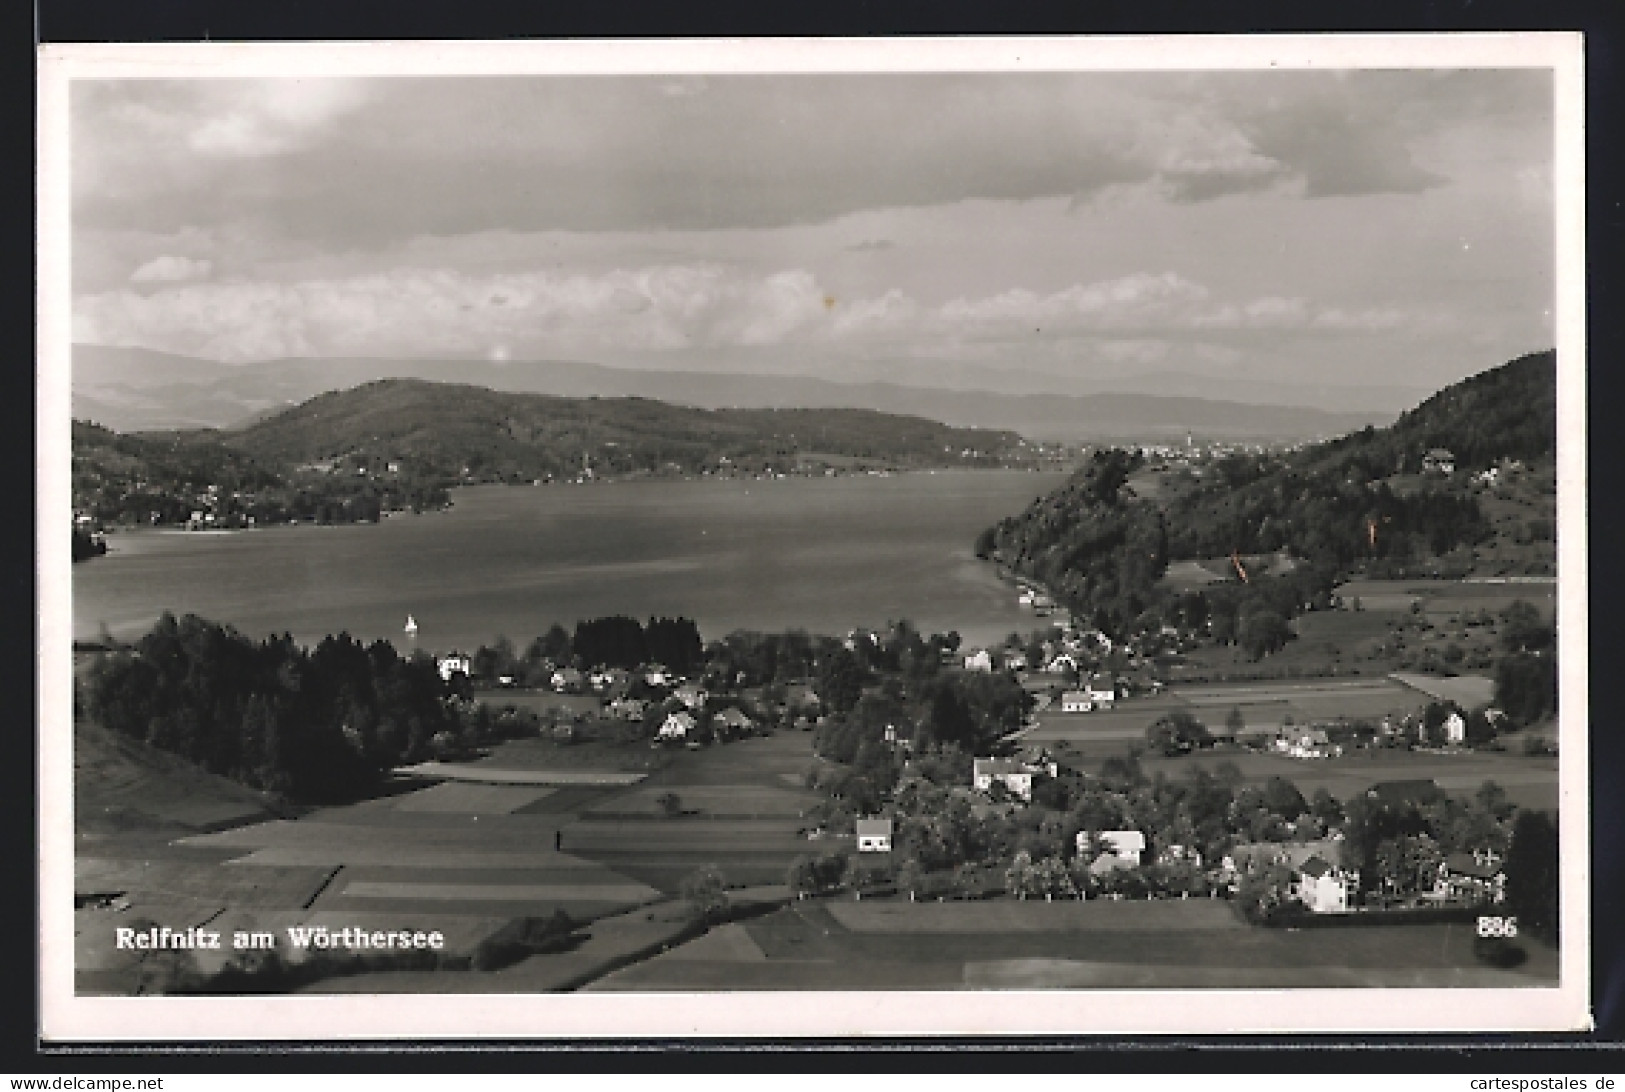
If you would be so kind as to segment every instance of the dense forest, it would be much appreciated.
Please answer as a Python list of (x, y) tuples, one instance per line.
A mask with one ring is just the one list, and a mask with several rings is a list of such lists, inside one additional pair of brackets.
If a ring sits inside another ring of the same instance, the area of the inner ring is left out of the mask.
[(179, 619), (168, 613), (130, 650), (103, 654), (89, 671), (83, 685), (84, 712), (107, 729), (193, 761), (210, 772), (295, 799), (317, 801), (345, 799), (365, 792), (392, 766), (429, 755), (434, 737), (459, 730), (456, 713), (446, 700), (448, 691), (431, 656), (400, 657), (387, 641), (365, 645), (341, 633), (305, 650), (285, 635), (255, 642), (234, 629), (190, 615)]
[[(1361, 566), (1374, 574), (1402, 575), (1420, 563), (1485, 539), (1491, 528), (1464, 479), (1503, 460), (1548, 461), (1555, 454), (1555, 352), (1528, 355), (1439, 392), (1387, 428), (1365, 430), (1289, 453), (1236, 454), (1217, 460), (1155, 500), (1136, 498), (1129, 479), (1144, 463), (1138, 452), (1100, 450), (1064, 486), (981, 534), (977, 550), (1046, 585), (1059, 600), (1106, 630), (1122, 631), (1154, 607), (1162, 615), (1193, 610), (1238, 620), (1256, 607), (1287, 618), (1326, 595), (1338, 574)], [(1170, 559), (1280, 553), (1306, 560), (1295, 570), (1215, 589), (1182, 599), (1157, 584)], [(1450, 477), (1421, 474), (1423, 452), (1437, 446), (1453, 451), (1457, 473)]]

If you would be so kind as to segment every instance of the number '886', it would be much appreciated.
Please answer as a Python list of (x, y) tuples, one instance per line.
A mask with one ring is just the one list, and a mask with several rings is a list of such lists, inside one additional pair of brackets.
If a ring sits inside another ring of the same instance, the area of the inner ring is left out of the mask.
[(1479, 916), (1476, 920), (1476, 932), (1479, 937), (1514, 937), (1518, 935), (1517, 921), (1516, 917)]

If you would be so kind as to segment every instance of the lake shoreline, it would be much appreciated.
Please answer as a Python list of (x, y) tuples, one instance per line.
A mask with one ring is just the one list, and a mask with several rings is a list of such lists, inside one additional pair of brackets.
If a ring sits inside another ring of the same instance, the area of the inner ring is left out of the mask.
[(552, 623), (612, 615), (693, 617), (709, 639), (743, 628), (774, 632), (794, 628), (836, 635), (903, 617), (925, 629), (957, 630), (968, 640), (994, 640), (1032, 625), (1032, 612), (1019, 610), (1007, 585), (973, 555), (972, 542), (981, 528), (1021, 508), (1065, 477), (1062, 472), (922, 469), (882, 475), (593, 482), (615, 488), (551, 490), (486, 484), (460, 487), (436, 519), (385, 518), (361, 533), (344, 524), (276, 524), (277, 535), (170, 528), (135, 528), (109, 536), (109, 554), (73, 571), (76, 640), (95, 640), (104, 622), (117, 639), (143, 633), (165, 609), (212, 618), (255, 636), (288, 633), (306, 643), (340, 631), (409, 648), (401, 626), (410, 613), (425, 627), (415, 645), (443, 651), (489, 643), (501, 634), (527, 641)]

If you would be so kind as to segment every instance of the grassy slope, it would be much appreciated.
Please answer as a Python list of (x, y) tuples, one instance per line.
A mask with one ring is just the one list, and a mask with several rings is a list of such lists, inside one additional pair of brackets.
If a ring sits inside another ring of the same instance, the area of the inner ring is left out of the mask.
[(262, 794), (227, 779), (209, 773), (180, 758), (115, 735), (95, 726), (81, 723), (74, 726), (75, 819), (78, 838), (82, 843), (127, 838), (143, 832), (173, 836), (273, 818), (277, 813), (276, 804)]

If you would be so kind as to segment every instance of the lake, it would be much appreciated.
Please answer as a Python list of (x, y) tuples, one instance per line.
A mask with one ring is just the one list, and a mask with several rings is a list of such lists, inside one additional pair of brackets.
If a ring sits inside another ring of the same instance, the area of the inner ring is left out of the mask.
[(971, 549), (978, 531), (1062, 483), (1065, 474), (1012, 471), (943, 471), (817, 479), (652, 481), (530, 487), (485, 486), (457, 490), (450, 511), (389, 517), (378, 525), (289, 526), (217, 533), (147, 530), (108, 535), (109, 554), (73, 567), (74, 637), (94, 640), (104, 623), (117, 638), (138, 637), (166, 609), (230, 623), (253, 638), (286, 631), (305, 644), (344, 630), (361, 639), (387, 638), (404, 650), (403, 624), (409, 612), (419, 622), (418, 646), (429, 650), (471, 649), (504, 634), (521, 646), (553, 623), (614, 614), (689, 616), (709, 641), (738, 628), (844, 633), (854, 625), (878, 626), (904, 617), (927, 632), (957, 629), (968, 642), (986, 642), (1039, 623)]

